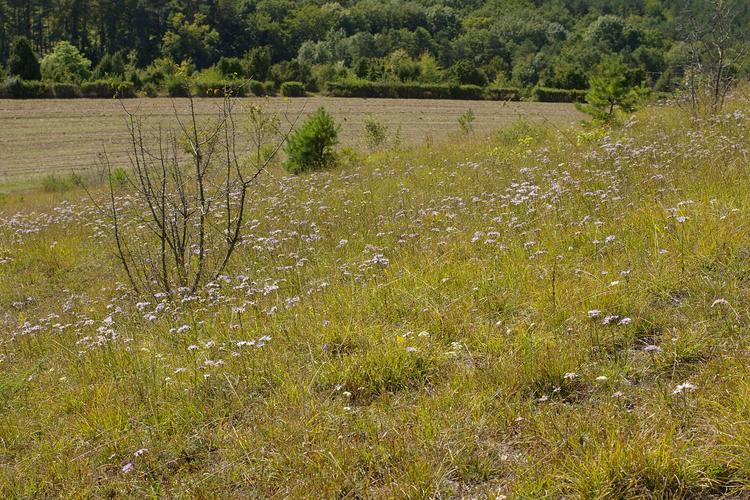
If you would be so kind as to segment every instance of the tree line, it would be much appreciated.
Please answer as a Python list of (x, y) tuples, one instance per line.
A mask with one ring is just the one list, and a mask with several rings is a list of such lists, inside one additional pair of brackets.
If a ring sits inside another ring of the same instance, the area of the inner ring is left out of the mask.
[[(464, 84), (488, 87), (587, 89), (595, 68), (613, 56), (623, 61), (629, 83), (668, 92), (685, 78), (684, 68), (691, 63), (691, 43), (696, 37), (696, 26), (709, 25), (717, 2), (732, 8), (731, 28), (736, 35), (727, 50), (744, 50), (743, 34), (750, 25), (750, 3), (739, 0), (345, 0), (335, 1), (305, 0), (0, 0), (0, 76), (15, 76), (75, 84), (94, 79), (114, 79), (131, 82), (136, 88), (149, 90), (169, 85), (184, 75), (203, 75), (204, 79), (246, 78), (278, 84), (290, 81), (301, 82), (310, 90), (317, 90), (328, 81), (415, 82), (423, 84)], [(20, 74), (18, 68), (28, 64), (32, 53), (40, 62), (39, 72)], [(738, 58), (727, 70), (736, 75), (748, 74), (748, 66)]]

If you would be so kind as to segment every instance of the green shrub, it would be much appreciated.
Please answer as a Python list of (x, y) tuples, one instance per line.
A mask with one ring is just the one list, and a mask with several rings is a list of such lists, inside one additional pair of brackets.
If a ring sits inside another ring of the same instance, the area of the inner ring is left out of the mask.
[(375, 82), (366, 80), (348, 79), (334, 82), (328, 82), (326, 86), (328, 95), (336, 97), (378, 98), (455, 99), (480, 100), (486, 98), (482, 87), (475, 85), (437, 84), (430, 84), (411, 82)]
[(520, 101), (522, 97), (522, 93), (521, 89), (513, 87), (488, 87), (484, 89), (484, 95), (487, 100), (500, 101)]
[(128, 183), (129, 177), (128, 172), (124, 168), (120, 167), (116, 167), (111, 172), (110, 176), (112, 183), (120, 187), (124, 186)]
[(308, 118), (306, 122), (289, 137), (285, 150), (288, 156), (285, 166), (290, 173), (297, 174), (307, 171), (311, 171), (323, 169), (333, 164), (335, 159), (334, 147), (338, 142), (338, 133), (341, 127), (335, 123), (332, 117), (322, 106), (318, 111)]
[(48, 83), (37, 81), (25, 81), (17, 77), (11, 77), (5, 81), (0, 92), (5, 98), (22, 99), (36, 99), (52, 97)]
[(73, 175), (66, 177), (62, 177), (55, 174), (47, 174), (42, 179), (42, 188), (45, 192), (54, 193), (64, 192), (73, 188), (80, 177), (74, 179)]
[(373, 150), (378, 148), (386, 143), (388, 132), (388, 125), (369, 115), (364, 121), (365, 138), (368, 145)]
[(271, 81), (262, 82), (257, 80), (249, 80), (247, 83), (247, 88), (250, 93), (255, 96), (261, 97), (266, 96), (273, 96), (276, 92), (275, 83)]
[(194, 87), (195, 95), (202, 97), (224, 97), (225, 95), (241, 97), (247, 95), (248, 87), (247, 82), (240, 80), (217, 80), (215, 81), (198, 81), (194, 83)]
[(535, 101), (544, 102), (570, 103), (577, 102), (585, 102), (586, 94), (586, 90), (579, 90), (559, 89), (543, 87), (536, 87), (532, 92), (532, 96)]
[(474, 130), (474, 121), (476, 120), (476, 116), (472, 109), (469, 109), (461, 115), (458, 119), (459, 128), (460, 128), (463, 134), (468, 135), (473, 134)]
[(44, 79), (56, 82), (67, 83), (72, 82), (79, 83), (88, 79), (91, 74), (91, 62), (79, 52), (78, 48), (66, 41), (57, 42), (52, 52), (48, 53), (41, 61), (41, 72)]
[(52, 83), (49, 87), (53, 98), (64, 99), (76, 98), (81, 97), (81, 88), (77, 85), (69, 83)]
[(169, 97), (190, 97), (190, 85), (188, 81), (184, 76), (178, 75), (169, 75), (164, 80), (164, 88)]
[(289, 81), (281, 84), (280, 90), (282, 96), (287, 97), (303, 97), (305, 94), (305, 86), (303, 83), (294, 81)]
[(272, 96), (276, 95), (276, 85), (274, 81), (264, 81), (263, 84), (263, 90), (266, 96)]
[(134, 86), (132, 82), (127, 82), (111, 80), (97, 80), (90, 82), (84, 82), (81, 86), (81, 94), (87, 98), (105, 98), (110, 99), (114, 97), (121, 98), (130, 98), (135, 96)]

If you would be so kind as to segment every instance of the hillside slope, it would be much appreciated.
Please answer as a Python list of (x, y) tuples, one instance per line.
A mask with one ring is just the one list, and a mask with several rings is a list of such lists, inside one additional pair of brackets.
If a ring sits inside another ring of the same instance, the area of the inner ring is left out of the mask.
[(206, 293), (175, 303), (133, 297), (127, 292), (102, 220), (80, 192), (7, 199), (0, 207), (0, 487), (3, 497), (113, 495), (199, 497), (406, 497), (480, 495), (598, 497), (746, 495), (750, 486), (749, 278), (750, 266), (748, 163), (750, 103), (737, 101), (723, 116), (695, 121), (672, 107), (645, 109), (619, 130), (556, 131), (520, 124), (491, 138), (448, 147), (385, 152), (330, 172), (300, 177), (266, 177), (255, 193), (247, 237), (227, 277)]

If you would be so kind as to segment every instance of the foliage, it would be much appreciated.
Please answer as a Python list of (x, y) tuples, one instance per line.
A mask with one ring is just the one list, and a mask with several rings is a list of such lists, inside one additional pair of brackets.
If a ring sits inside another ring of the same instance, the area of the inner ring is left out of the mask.
[(474, 133), (474, 123), (476, 119), (476, 116), (472, 109), (467, 109), (458, 119), (458, 124), (461, 131), (464, 135), (469, 135)]
[[(750, 10), (739, 0), (651, 1), (545, 0), (491, 1), (434, 2), (354, 0), (343, 4), (310, 0), (214, 0), (135, 2), (126, 5), (113, 0), (62, 2), (31, 0), (21, 9), (9, 0), (0, 0), (0, 65), (8, 61), (14, 36), (26, 36), (43, 54), (57, 42), (68, 41), (97, 64), (94, 79), (117, 77), (133, 82), (137, 89), (162, 85), (151, 71), (152, 62), (165, 55), (178, 64), (189, 60), (200, 70), (219, 63), (225, 76), (245, 79), (304, 82), (309, 91), (318, 91), (334, 73), (340, 78), (356, 77), (377, 82), (451, 83), (520, 88), (526, 93), (535, 87), (572, 90), (587, 88), (593, 69), (609, 56), (619, 56), (633, 71), (633, 83), (670, 91), (683, 85), (682, 76), (701, 67), (714, 75), (719, 67), (720, 81), (730, 84), (748, 74), (746, 29), (750, 19)], [(678, 59), (671, 57), (682, 46), (689, 46), (691, 57)], [(123, 58), (128, 56), (126, 74), (121, 74)]]
[(282, 96), (287, 97), (304, 97), (305, 93), (305, 85), (301, 82), (291, 81), (287, 81), (282, 83), (280, 89)]
[(628, 69), (619, 58), (612, 57), (607, 59), (600, 64), (591, 80), (591, 86), (586, 95), (586, 104), (578, 105), (579, 109), (591, 115), (594, 119), (609, 123), (614, 119), (617, 110), (629, 113), (634, 112), (641, 99), (643, 90), (628, 84)]
[(481, 87), (470, 85), (442, 84), (433, 84), (390, 82), (376, 82), (350, 79), (341, 81), (327, 83), (326, 88), (329, 95), (337, 97), (404, 98), (445, 99), (467, 99), (482, 100), (485, 96), (494, 97), (491, 93), (485, 95)]
[(296, 130), (291, 134), (284, 149), (288, 157), (285, 167), (288, 172), (295, 174), (324, 169), (331, 166), (335, 159), (334, 147), (338, 144), (338, 134), (341, 126), (334, 122), (333, 118), (322, 106), (312, 115)]
[(44, 80), (62, 83), (80, 83), (88, 79), (91, 75), (91, 61), (82, 55), (78, 49), (69, 42), (63, 41), (56, 44), (53, 51), (44, 56), (41, 62), (41, 72)]
[(176, 61), (192, 60), (200, 69), (206, 67), (214, 61), (217, 54), (217, 45), (219, 41), (219, 33), (206, 23), (206, 16), (202, 14), (195, 14), (190, 22), (183, 13), (175, 13), (170, 20), (171, 30), (165, 33), (162, 42), (162, 49), (164, 54)]
[(97, 80), (81, 83), (81, 93), (83, 97), (90, 98), (130, 98), (135, 97), (134, 85), (129, 82), (114, 80)]
[(387, 124), (379, 120), (372, 116), (367, 116), (364, 121), (364, 125), (365, 139), (368, 146), (372, 151), (384, 145), (387, 141), (389, 128)]
[(20, 77), (25, 80), (41, 80), (41, 71), (39, 62), (28, 39), (24, 37), (17, 37), (13, 43), (8, 61), (8, 70), (11, 75)]
[(584, 102), (586, 97), (587, 91), (583, 90), (574, 90), (553, 88), (541, 87), (535, 87), (532, 92), (533, 99), (540, 102)]

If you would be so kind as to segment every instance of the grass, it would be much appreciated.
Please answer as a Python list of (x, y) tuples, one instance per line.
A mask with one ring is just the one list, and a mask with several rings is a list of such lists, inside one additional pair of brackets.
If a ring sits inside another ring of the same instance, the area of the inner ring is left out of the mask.
[(0, 207), (0, 490), (3, 496), (348, 497), (673, 497), (746, 496), (750, 490), (750, 406), (748, 313), (750, 265), (748, 165), (744, 146), (750, 138), (750, 103), (738, 100), (720, 117), (696, 121), (669, 106), (644, 110), (621, 128), (562, 131), (522, 122), (487, 139), (467, 139), (459, 144), (381, 151), (330, 172), (288, 178), (276, 170), (257, 186), (246, 241), (218, 291), (182, 304), (131, 296), (112, 252), (106, 224), (78, 189), (10, 195)]
[[(122, 109), (117, 101), (102, 99), (46, 100), (0, 100), (0, 152), (0, 192), (16, 191), (41, 182), (45, 175), (52, 174), (64, 177), (74, 171), (80, 173), (98, 165), (97, 157), (105, 148), (115, 161), (115, 166), (127, 164), (125, 150), (128, 138)], [(427, 141), (442, 141), (459, 131), (458, 117), (473, 103), (465, 101), (377, 99), (346, 99), (312, 97), (308, 98), (268, 98), (268, 108), (294, 119), (299, 112), (312, 113), (323, 105), (343, 127), (341, 139), (343, 146), (364, 149), (368, 142), (365, 127), (368, 119), (376, 119), (389, 126), (383, 142), (417, 145)], [(475, 129), (481, 134), (512, 124), (521, 116), (532, 122), (547, 120), (561, 126), (567, 126), (583, 117), (571, 104), (481, 102), (476, 109)], [(187, 115), (186, 99), (151, 98), (125, 100), (125, 106), (149, 118), (148, 128), (176, 128), (174, 124), (174, 109), (185, 119)], [(200, 117), (214, 116), (221, 99), (196, 99), (196, 110)], [(259, 102), (258, 98), (247, 98), (242, 103)]]

